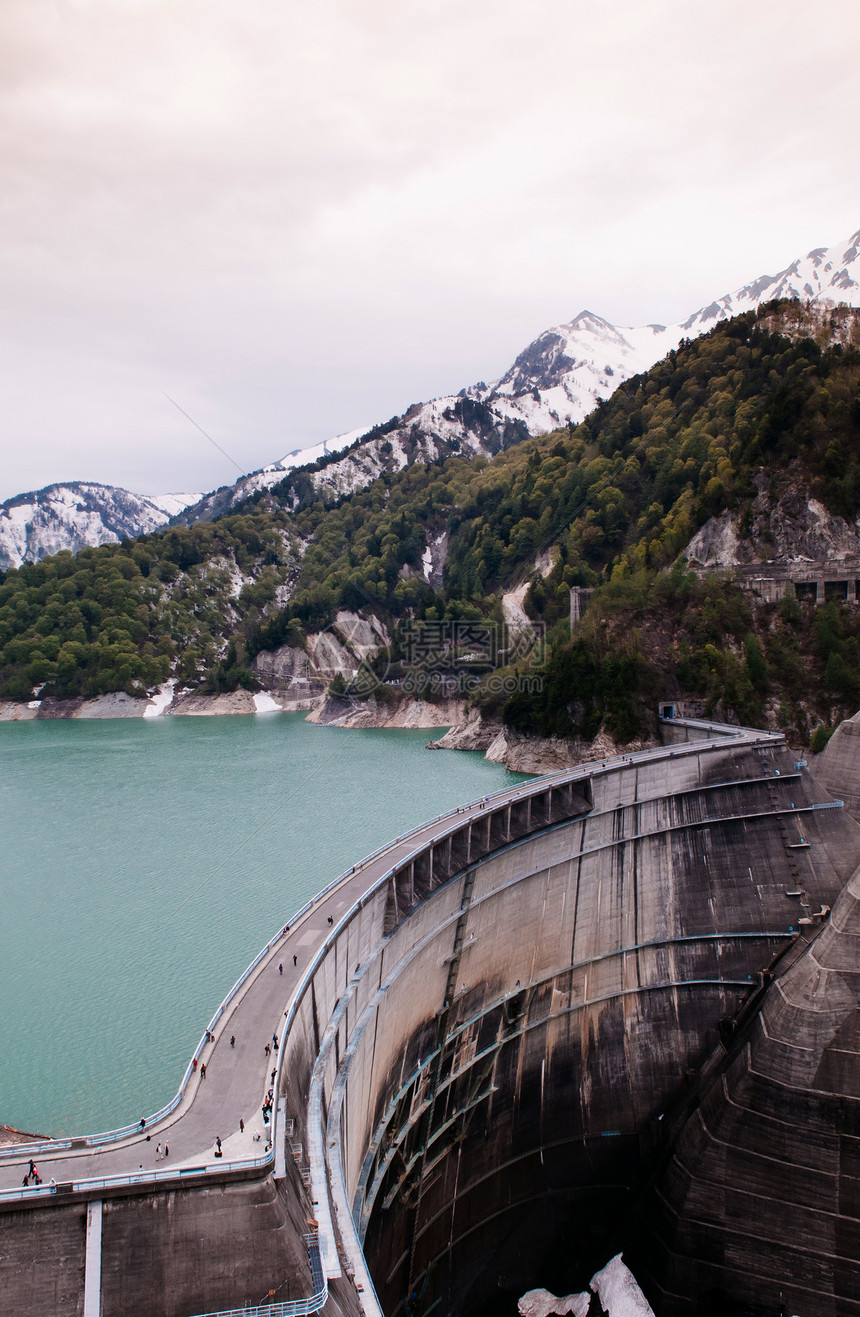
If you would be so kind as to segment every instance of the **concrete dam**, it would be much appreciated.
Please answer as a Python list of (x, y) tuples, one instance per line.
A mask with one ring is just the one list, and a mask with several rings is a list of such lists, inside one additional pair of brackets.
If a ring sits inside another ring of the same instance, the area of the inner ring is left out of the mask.
[[(518, 1297), (535, 1286), (571, 1294), (621, 1249), (659, 1317), (717, 1313), (827, 1317), (860, 1314), (860, 960), (860, 827), (776, 735), (668, 718), (664, 747), (537, 779), (418, 828), (331, 885), (268, 947), (206, 1033), (211, 1074), (231, 1057), (223, 1038), (252, 1022), (280, 1037), (275, 1070), (209, 1088), (190, 1079), (172, 1107), (146, 1123), (180, 1154), (170, 1167), (139, 1173), (142, 1130), (119, 1131), (109, 1144), (83, 1139), (5, 1150), (0, 1163), (0, 1283), (4, 1313), (108, 1317), (254, 1312), (261, 1317), (515, 1314)], [(272, 1086), (272, 1119), (257, 1157), (218, 1162), (209, 1146), (216, 1108), (228, 1123)], [(21, 1188), (21, 1169), (33, 1155), (57, 1185)], [(265, 975), (267, 964), (296, 956), (295, 975)]]

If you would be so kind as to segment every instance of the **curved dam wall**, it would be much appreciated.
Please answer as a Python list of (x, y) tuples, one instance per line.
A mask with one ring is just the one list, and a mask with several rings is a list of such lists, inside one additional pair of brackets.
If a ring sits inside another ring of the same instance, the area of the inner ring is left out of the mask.
[[(664, 724), (668, 747), (552, 775), (433, 820), (350, 869), (303, 908), (254, 962), (206, 1033), (210, 1075), (144, 1129), (25, 1147), (0, 1159), (0, 1309), (17, 1317), (239, 1316), (251, 1303), (256, 1317), (355, 1317), (513, 1314), (518, 1296), (537, 1286), (571, 1294), (622, 1248), (659, 1317), (858, 1317), (860, 1234), (860, 827), (775, 736), (676, 719)], [(218, 1162), (211, 1136), (256, 1108), (270, 1083), (275, 1091), (269, 1140), (261, 1157)], [(827, 782), (848, 799), (860, 792), (860, 766), (844, 744)], [(151, 1170), (152, 1141), (170, 1135), (171, 1165)], [(35, 1155), (48, 1186), (21, 1187), (27, 1157)], [(279, 1037), (274, 1078), (268, 1057), (242, 1039)]]
[[(794, 762), (777, 737), (749, 735), (744, 740), (685, 746), (531, 784), (402, 863), (346, 916), (320, 953), (289, 1025), (285, 1071), (286, 1114), (295, 1120), (295, 1157), (304, 1167), (328, 1276), (347, 1275), (366, 1314), (514, 1311), (517, 1296), (538, 1284), (563, 1293), (579, 1288), (628, 1239), (636, 1205), (665, 1141), (661, 1126), (684, 1094), (779, 957), (816, 934), (860, 857), (858, 830)], [(684, 1265), (647, 1280), (656, 1301), (694, 1304), (700, 1275), (694, 1252), (683, 1246)], [(725, 1283), (727, 1297), (758, 1291), (777, 1313), (778, 1274), (759, 1277), (750, 1256)], [(686, 1209), (663, 1195), (676, 1235)]]
[(860, 1315), (860, 873), (855, 871), (818, 935), (769, 986), (760, 1009), (704, 1083), (690, 1114), (671, 1137), (661, 1173), (643, 1205), (646, 1224), (639, 1253), (641, 1274), (649, 1273), (660, 1314), (722, 1314), (729, 1310), (739, 1317), (761, 1317), (775, 1311), (830, 1317)]

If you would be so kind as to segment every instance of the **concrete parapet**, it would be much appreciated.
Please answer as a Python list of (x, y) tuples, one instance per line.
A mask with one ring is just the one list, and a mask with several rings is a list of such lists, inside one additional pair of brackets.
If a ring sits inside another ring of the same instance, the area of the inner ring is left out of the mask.
[[(689, 1312), (703, 1286), (715, 1287), (714, 1254), (719, 1252), (721, 1312), (771, 1313), (792, 1266), (805, 1277), (790, 1293), (809, 1294), (809, 1276), (820, 1276), (821, 1313), (836, 1317), (850, 1281), (848, 1218), (857, 1213), (851, 1081), (860, 1029), (854, 1022), (855, 892), (842, 893), (860, 858), (860, 829), (795, 762), (780, 736), (673, 717), (663, 724), (672, 745), (547, 776), (457, 811), (372, 857), (307, 906), (320, 932), (311, 964), (290, 996), (279, 1055), (274, 1162), (247, 1168), (246, 1182), (207, 1172), (199, 1184), (125, 1184), (126, 1197), (102, 1191), (100, 1317), (131, 1317), (141, 1311), (173, 1317), (240, 1308), (252, 1297), (303, 1300), (327, 1283), (326, 1317), (423, 1317), (423, 1313), (481, 1314), (540, 1285), (572, 1293), (630, 1239), (630, 1204), (647, 1202), (654, 1256), (642, 1273), (659, 1315)], [(79, 1314), (86, 1260), (86, 1214), (92, 1190), (0, 1215), (0, 1283), (19, 1317)], [(779, 1147), (792, 1167), (783, 1208), (807, 1250), (802, 1262), (781, 1236), (775, 1199)], [(779, 1092), (796, 1092), (796, 1125), (805, 1111), (809, 1146), (780, 1142)], [(312, 1275), (303, 1235), (318, 1230), (320, 1255)], [(732, 1127), (731, 1104), (750, 1115), (749, 1132)], [(29, 1271), (41, 1255), (48, 1259), (30, 1295)], [(57, 1234), (56, 1258), (40, 1241)]]
[[(325, 1161), (314, 1180), (315, 1210), (331, 1182), (330, 1214), (342, 1256), (365, 1278), (364, 1312), (478, 1311), (500, 1288), (514, 1295), (547, 1279), (534, 1267), (538, 1258), (568, 1256), (564, 1288), (573, 1289), (594, 1269), (642, 1167), (654, 1121), (707, 1055), (771, 961), (795, 938), (802, 909), (831, 902), (860, 853), (857, 834), (836, 814), (818, 815), (809, 808), (820, 799), (774, 741), (736, 743), (712, 725), (713, 745), (592, 767), (590, 808), (569, 819), (538, 798), (508, 803), (401, 866), (363, 901), (316, 968), (311, 991), (290, 1030), (287, 1100), (300, 1119), (307, 1087)], [(527, 805), (542, 822), (514, 836), (512, 822)], [(808, 849), (794, 852), (801, 821)], [(786, 896), (802, 885), (803, 904)]]

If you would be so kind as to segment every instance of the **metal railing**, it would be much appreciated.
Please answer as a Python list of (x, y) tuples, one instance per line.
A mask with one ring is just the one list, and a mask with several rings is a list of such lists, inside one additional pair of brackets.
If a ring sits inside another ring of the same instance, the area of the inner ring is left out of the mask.
[(270, 1304), (255, 1305), (238, 1309), (223, 1310), (219, 1312), (202, 1315), (202, 1317), (309, 1317), (321, 1311), (328, 1299), (327, 1281), (323, 1289), (306, 1299), (293, 1300)]
[(0, 1202), (44, 1200), (79, 1192), (106, 1191), (129, 1186), (203, 1178), (216, 1171), (220, 1174), (233, 1171), (245, 1171), (256, 1168), (262, 1169), (272, 1161), (273, 1153), (257, 1158), (226, 1162), (216, 1167), (204, 1165), (188, 1166), (96, 1178), (91, 1177), (11, 1189), (0, 1190)]
[(303, 1237), (307, 1247), (313, 1282), (316, 1287), (315, 1292), (307, 1298), (247, 1306), (240, 1309), (233, 1309), (201, 1315), (201, 1317), (308, 1317), (319, 1312), (324, 1306), (328, 1297), (328, 1284), (321, 1265), (318, 1240), (316, 1234)]
[[(454, 808), (418, 825), (388, 842), (342, 873), (302, 906), (268, 942), (238, 978), (217, 1009), (190, 1059), (177, 1092), (167, 1104), (141, 1122), (92, 1135), (0, 1146), (0, 1161), (61, 1151), (98, 1147), (135, 1136), (144, 1128), (148, 1130), (173, 1113), (181, 1102), (211, 1032), (237, 994), (273, 948), (299, 920), (337, 888), (386, 853), (438, 824), (450, 821), (452, 830), (459, 826), (459, 821), (486, 801), (488, 805), (500, 796), (521, 798), (544, 790), (547, 780), (562, 778), (572, 782), (614, 771), (619, 767), (696, 754), (704, 748), (713, 748), (721, 742), (688, 742), (669, 747), (661, 746), (557, 771)], [(321, 946), (298, 986), (281, 1034), (277, 1066), (276, 1086), (280, 1083), (284, 1039), (290, 1028), (295, 1012), (315, 971), (328, 953), (339, 932), (361, 909), (373, 892), (386, 882), (404, 861), (403, 857), (370, 886), (342, 917)], [(673, 718), (661, 721), (722, 732), (725, 743), (733, 740), (783, 743), (782, 734), (694, 719)], [(408, 853), (406, 860), (416, 857), (425, 846), (421, 846)], [(151, 1180), (164, 1173), (154, 1172), (144, 1178)], [(255, 1165), (262, 1159), (248, 1159), (247, 1166)], [(274, 1144), (274, 1113), (270, 1138)], [(26, 1196), (40, 1190), (36, 1185)], [(437, 831), (431, 841), (440, 839)], [(226, 1169), (212, 1167), (213, 1172)]]

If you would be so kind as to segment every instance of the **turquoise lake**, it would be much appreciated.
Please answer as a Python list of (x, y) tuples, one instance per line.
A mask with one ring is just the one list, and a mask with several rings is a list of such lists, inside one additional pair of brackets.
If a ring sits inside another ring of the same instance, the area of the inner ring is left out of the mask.
[(405, 831), (451, 808), (524, 779), (476, 754), (425, 751), (431, 731), (360, 731), (309, 726), (301, 713), (250, 716), (6, 723), (0, 727), (0, 1121), (31, 1133), (58, 1135), (110, 1129), (154, 1112), (176, 1092), (188, 1059), (222, 998), (263, 945), (310, 897), (353, 863)]

